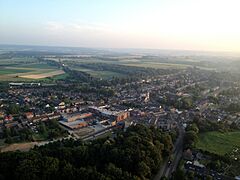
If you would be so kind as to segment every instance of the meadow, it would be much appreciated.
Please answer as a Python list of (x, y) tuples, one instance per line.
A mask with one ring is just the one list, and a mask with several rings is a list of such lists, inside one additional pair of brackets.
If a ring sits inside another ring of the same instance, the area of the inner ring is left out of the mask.
[(93, 77), (105, 79), (109, 79), (113, 77), (123, 77), (126, 75), (115, 72), (111, 71), (98, 71), (90, 69), (84, 68), (74, 68), (74, 70), (85, 72), (89, 74)]
[(199, 136), (199, 140), (196, 145), (197, 148), (202, 150), (217, 154), (222, 155), (229, 153), (235, 148), (240, 148), (240, 131), (228, 132), (223, 133), (221, 132), (214, 131), (212, 132), (201, 133)]

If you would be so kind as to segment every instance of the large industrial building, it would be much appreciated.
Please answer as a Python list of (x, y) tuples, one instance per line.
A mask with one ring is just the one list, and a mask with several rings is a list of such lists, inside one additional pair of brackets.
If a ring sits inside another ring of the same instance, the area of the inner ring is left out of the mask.
[(76, 114), (70, 114), (70, 115), (68, 114), (64, 116), (62, 121), (59, 122), (59, 123), (68, 128), (72, 130), (77, 129), (88, 126), (88, 123), (86, 122), (86, 118), (88, 118), (92, 116), (92, 113), (82, 113), (84, 114), (78, 113), (74, 113)]
[(98, 107), (92, 106), (88, 108), (88, 112), (83, 113), (65, 114), (60, 122), (62, 125), (72, 130), (73, 130), (88, 126), (93, 124), (97, 121), (103, 125), (103, 127), (113, 126), (117, 125), (117, 123), (122, 121), (126, 119), (130, 116), (130, 113), (127, 111), (114, 111), (108, 110), (102, 107)]
[(72, 130), (78, 129), (81, 128), (88, 126), (87, 122), (86, 122), (83, 120), (76, 120), (74, 121), (68, 122), (64, 121), (60, 121), (59, 123), (64, 126)]
[(128, 118), (129, 116), (130, 118), (130, 113), (127, 111), (111, 111), (104, 108), (94, 106), (90, 106), (92, 107), (89, 107), (89, 110), (94, 113), (96, 113), (100, 115), (108, 118), (112, 121), (116, 121), (116, 122), (124, 120)]

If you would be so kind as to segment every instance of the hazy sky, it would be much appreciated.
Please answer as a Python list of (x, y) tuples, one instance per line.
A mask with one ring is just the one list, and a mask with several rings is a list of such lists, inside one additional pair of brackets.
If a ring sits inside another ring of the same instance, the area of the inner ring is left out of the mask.
[(22, 44), (70, 46), (95, 47), (120, 48), (148, 48), (171, 49), (218, 50), (236, 51), (240, 52), (240, 0), (0, 0), (0, 44)]

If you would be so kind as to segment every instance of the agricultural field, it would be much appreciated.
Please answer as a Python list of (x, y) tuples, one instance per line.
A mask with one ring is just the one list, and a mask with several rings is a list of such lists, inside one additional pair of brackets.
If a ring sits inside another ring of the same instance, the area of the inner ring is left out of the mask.
[(209, 132), (203, 133), (199, 135), (199, 140), (197, 144), (196, 145), (197, 148), (202, 150), (217, 154), (222, 155), (229, 153), (235, 148), (240, 148), (240, 131), (228, 132), (224, 133), (215, 131), (211, 132)]
[(66, 79), (70, 76), (68, 74), (64, 73), (65, 74), (56, 75), (50, 78), (53, 80), (61, 80)]
[[(157, 59), (151, 60), (139, 57), (134, 58), (128, 57), (99, 57), (78, 57), (74, 58), (70, 57), (63, 57), (65, 58), (61, 58), (61, 62), (68, 66), (72, 69), (84, 72), (89, 74), (93, 77), (105, 79), (110, 79), (113, 77), (124, 77), (127, 75), (126, 74), (118, 72), (114, 71), (116, 70), (111, 71), (110, 69), (106, 70), (99, 68), (99, 71), (95, 68), (90, 68), (82, 66), (80, 65), (89, 64), (93, 64), (92, 66), (99, 64), (106, 64), (106, 66), (111, 65), (119, 65), (133, 67), (151, 68), (158, 69), (185, 69), (191, 65), (182, 64), (166, 63), (162, 63), (156, 60)], [(59, 61), (59, 59), (57, 58), (52, 58), (51, 60)]]
[(141, 63), (127, 63), (126, 65), (126, 63), (122, 65), (130, 66), (143, 67), (151, 68), (160, 69), (187, 69), (185, 68), (190, 67), (190, 65), (180, 64), (163, 63), (158, 63), (148, 62), (145, 62)]
[(0, 59), (0, 81), (23, 81), (45, 79), (43, 78), (58, 76), (64, 74), (64, 71), (58, 69), (58, 67), (41, 62), (34, 58), (12, 58), (10, 59)]
[[(88, 73), (93, 77), (105, 79), (110, 79), (113, 77), (125, 77), (127, 74), (117, 72), (110, 69), (104, 70), (96, 70), (95, 68), (81, 67), (81, 64), (100, 64), (98, 63), (109, 65), (121, 65), (133, 67), (138, 67), (160, 69), (185, 69), (194, 65), (194, 63), (199, 63), (198, 61), (189, 59), (181, 59), (178, 61), (159, 57), (143, 56), (117, 56), (101, 56), (84, 55), (80, 56), (45, 57), (44, 59), (63, 63), (68, 66), (72, 69)], [(10, 59), (0, 59), (0, 81), (17, 81), (46, 80), (46, 78), (53, 80), (63, 79), (68, 76), (63, 74), (65, 73), (57, 67), (40, 61), (36, 58), (32, 57), (14, 57)]]
[(21, 69), (15, 68), (17, 69), (13, 68), (4, 68), (0, 67), (0, 76), (3, 75), (15, 74), (20, 73), (24, 73), (31, 72), (31, 70), (29, 69)]
[[(70, 62), (81, 63), (101, 63), (114, 64), (130, 66), (142, 67), (146, 67), (160, 69), (172, 68), (175, 69), (184, 69), (188, 67), (193, 66), (191, 65), (182, 63), (178, 62), (179, 63), (169, 62), (162, 62), (161, 60), (155, 59), (151, 60), (143, 58), (131, 58), (129, 57), (125, 58), (121, 57), (115, 58), (100, 58), (94, 57), (96, 58), (90, 57), (74, 58), (68, 57), (70, 58), (62, 58), (61, 61), (67, 64), (72, 63)], [(53, 58), (51, 59), (56, 61), (59, 59), (57, 58), (55, 59)]]
[(49, 77), (52, 77), (58, 75), (60, 75), (66, 73), (62, 70), (50, 71), (49, 69), (49, 72), (43, 72), (42, 70), (40, 74), (37, 70), (37, 72), (32, 72), (27, 74), (26, 72), (24, 75), (20, 75), (19, 77), (21, 78), (32, 79), (41, 79)]
[(98, 78), (107, 79), (114, 77), (122, 77), (126, 75), (115, 72), (109, 71), (98, 71), (90, 69), (84, 68), (74, 68), (74, 70), (76, 70), (88, 73), (89, 74), (94, 77)]

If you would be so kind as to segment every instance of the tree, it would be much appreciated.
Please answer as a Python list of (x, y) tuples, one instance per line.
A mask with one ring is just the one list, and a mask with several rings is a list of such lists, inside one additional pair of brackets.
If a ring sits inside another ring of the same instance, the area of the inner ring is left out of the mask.
[(140, 162), (139, 162), (137, 166), (138, 170), (138, 173), (140, 177), (151, 177), (151, 169), (142, 161)]
[(41, 169), (43, 170), (42, 173), (43, 179), (54, 179), (56, 177), (59, 170), (59, 160), (57, 158), (49, 157), (44, 157), (41, 162)]
[(189, 132), (188, 130), (185, 134), (184, 139), (185, 144), (190, 146), (195, 145), (196, 141), (197, 143), (198, 138), (197, 134), (195, 134), (197, 133), (191, 130)]
[(65, 161), (64, 160), (64, 164), (62, 169), (61, 178), (64, 179), (68, 180), (69, 178), (69, 180), (74, 179), (75, 179), (75, 170), (73, 166), (69, 163)]
[(26, 141), (24, 140), (31, 141), (33, 140), (32, 134), (33, 136), (33, 132), (29, 129), (27, 128), (23, 128), (20, 132), (19, 130), (19, 133), (21, 140)]
[(182, 170), (178, 168), (177, 169), (173, 174), (173, 180), (185, 180), (185, 178), (183, 170)]
[(194, 123), (192, 124), (191, 124), (187, 126), (186, 131), (194, 131), (197, 135), (199, 132), (199, 130), (196, 124)]
[(208, 175), (206, 176), (206, 180), (212, 180), (213, 179), (212, 176)]
[(48, 135), (47, 134), (47, 131), (46, 126), (42, 121), (39, 125), (38, 129), (39, 133), (40, 133), (44, 136)]
[(170, 155), (171, 152), (173, 148), (173, 144), (171, 136), (168, 134), (163, 134), (161, 140), (164, 145), (164, 155), (166, 156)]
[(36, 180), (40, 179), (39, 174), (40, 176), (39, 171), (39, 162), (35, 160), (26, 159), (21, 162), (20, 163), (16, 170), (16, 177), (14, 178), (21, 180)]
[(193, 180), (195, 176), (194, 172), (193, 171), (189, 171), (187, 176), (189, 180)]
[(6, 111), (8, 115), (9, 114), (19, 114), (20, 108), (20, 106), (16, 104), (10, 104)]
[(6, 179), (65, 179), (80, 179), (82, 178), (91, 180), (94, 179), (106, 180), (111, 179), (123, 180), (128, 179), (134, 180), (141, 179), (150, 179), (153, 174), (156, 173), (160, 166), (162, 159), (164, 147), (167, 149), (171, 149), (171, 137), (168, 133), (164, 133), (153, 127), (149, 128), (143, 125), (136, 125), (128, 128), (126, 132), (120, 132), (114, 139), (110, 138), (102, 138), (87, 142), (83, 142), (79, 140), (63, 140), (48, 144), (44, 146), (36, 147), (28, 152), (14, 152), (0, 153), (0, 174)]

